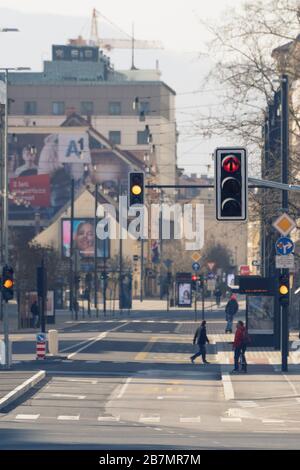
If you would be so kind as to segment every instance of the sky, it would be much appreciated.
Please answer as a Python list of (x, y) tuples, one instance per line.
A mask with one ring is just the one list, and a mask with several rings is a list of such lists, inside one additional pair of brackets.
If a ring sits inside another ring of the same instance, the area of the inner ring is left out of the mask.
[[(52, 44), (64, 44), (72, 37), (76, 37), (80, 34), (89, 37), (92, 10), (95, 8), (123, 30), (130, 33), (133, 21), (136, 38), (162, 41), (165, 50), (136, 51), (137, 68), (154, 68), (157, 59), (162, 73), (162, 79), (178, 93), (176, 101), (178, 126), (180, 135), (178, 146), (178, 162), (180, 167), (185, 167), (187, 173), (205, 173), (211, 163), (211, 155), (215, 146), (225, 143), (211, 140), (204, 142), (200, 136), (190, 134), (189, 125), (206, 106), (218, 106), (213, 93), (191, 93), (202, 88), (212, 63), (212, 58), (204, 54), (209, 34), (202, 23), (207, 19), (216, 21), (233, 7), (241, 4), (243, 0), (210, 0), (206, 2), (195, 0), (152, 0), (148, 2), (137, 0), (53, 0), (46, 2), (39, 0), (0, 0), (0, 27), (18, 27), (21, 33), (0, 35), (0, 66), (29, 66), (34, 71), (41, 71), (42, 61), (50, 58)], [(116, 70), (130, 67), (130, 51), (115, 51), (110, 55)], [(99, 34), (107, 32), (107, 25), (101, 22)]]

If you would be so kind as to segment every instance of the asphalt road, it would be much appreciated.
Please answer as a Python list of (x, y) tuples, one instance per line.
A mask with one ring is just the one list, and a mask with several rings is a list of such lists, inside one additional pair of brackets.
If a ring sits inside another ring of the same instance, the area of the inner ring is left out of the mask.
[[(198, 358), (193, 366), (188, 359), (195, 349), (191, 343), (196, 325), (191, 321), (181, 320), (177, 314), (175, 321), (171, 312), (161, 317), (143, 313), (141, 321), (136, 317), (109, 321), (88, 321), (69, 325), (61, 334), (60, 350), (68, 357), (63, 360), (41, 363), (35, 361), (32, 351), (34, 335), (16, 335), (14, 347), (14, 358), (22, 361), (14, 367), (34, 370), (41, 367), (47, 371), (47, 377), (23, 398), (0, 414), (0, 449), (239, 449), (297, 449), (299, 445), (300, 420), (289, 422), (287, 417), (296, 401), (285, 401), (286, 416), (284, 420), (276, 419), (276, 406), (266, 407), (266, 403), (247, 402), (239, 403), (225, 401), (220, 365), (217, 361), (215, 344), (208, 345), (208, 365), (203, 365)], [(209, 333), (223, 332), (223, 323), (217, 319), (210, 322)]]

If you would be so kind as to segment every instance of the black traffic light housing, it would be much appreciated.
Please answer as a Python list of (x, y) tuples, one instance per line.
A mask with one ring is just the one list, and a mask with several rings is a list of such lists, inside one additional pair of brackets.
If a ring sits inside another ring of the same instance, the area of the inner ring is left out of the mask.
[(197, 284), (198, 276), (194, 274), (193, 274), (191, 278), (192, 284), (192, 290), (196, 290), (197, 286)]
[(217, 148), (215, 151), (215, 185), (216, 207), (216, 219), (220, 221), (243, 221), (247, 220), (248, 179), (247, 170), (247, 152), (245, 148), (238, 148), (233, 147), (229, 148)]
[(14, 280), (13, 276), (14, 272), (11, 266), (6, 265), (3, 267), (2, 274), (2, 296), (3, 300), (7, 303), (8, 301), (13, 299), (14, 294), (13, 290), (14, 286)]
[(128, 203), (129, 207), (133, 205), (143, 205), (144, 203), (144, 172), (130, 172), (129, 175), (128, 188), (129, 194)]
[(289, 278), (289, 274), (282, 274), (279, 276), (278, 291), (279, 301), (281, 305), (289, 305), (289, 297), (290, 291)]

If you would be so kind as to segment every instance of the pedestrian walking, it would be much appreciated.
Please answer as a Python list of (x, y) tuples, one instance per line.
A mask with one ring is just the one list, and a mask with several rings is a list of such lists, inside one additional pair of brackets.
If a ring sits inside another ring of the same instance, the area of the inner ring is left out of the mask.
[(198, 344), (199, 350), (194, 355), (190, 357), (192, 363), (194, 363), (194, 361), (197, 357), (201, 355), (202, 356), (202, 360), (204, 364), (209, 364), (209, 363), (206, 359), (206, 343), (209, 343), (209, 340), (207, 336), (206, 327), (206, 322), (204, 319), (196, 331), (195, 336), (194, 334), (193, 344)]
[(236, 296), (235, 294), (232, 294), (225, 308), (226, 319), (227, 323), (225, 331), (225, 333), (229, 332), (232, 333), (232, 325), (234, 316), (238, 311), (239, 308)]
[(31, 308), (30, 310), (33, 317), (33, 327), (38, 329), (40, 321), (39, 314), (39, 308), (37, 303), (37, 299), (36, 301), (35, 299), (31, 306)]
[(239, 362), (241, 362), (241, 369), (243, 372), (247, 372), (247, 366), (246, 355), (245, 355), (247, 347), (250, 343), (250, 338), (242, 320), (237, 322), (235, 336), (233, 344), (234, 356), (234, 368), (232, 372), (239, 372)]

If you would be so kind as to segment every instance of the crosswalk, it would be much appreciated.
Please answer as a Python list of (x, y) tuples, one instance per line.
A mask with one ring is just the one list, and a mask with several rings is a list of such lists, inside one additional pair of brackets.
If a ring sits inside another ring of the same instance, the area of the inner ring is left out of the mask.
[[(24, 414), (7, 415), (5, 421), (39, 423), (49, 422), (62, 424), (71, 421), (75, 424), (115, 425), (122, 424), (133, 425), (136, 423), (143, 425), (160, 425), (166, 427), (191, 427), (195, 429), (219, 429), (221, 426), (229, 431), (240, 428), (243, 426), (259, 429), (265, 428), (266, 430), (280, 426), (282, 428), (291, 426), (291, 420), (260, 418), (248, 418), (224, 416), (199, 415), (195, 416), (184, 416), (180, 415), (174, 416), (151, 413), (142, 413), (129, 416), (128, 413), (116, 415), (101, 415), (92, 417), (88, 417), (79, 412), (71, 414), (58, 414), (55, 416), (48, 416), (42, 413), (34, 414)], [(300, 429), (300, 421), (294, 421), (293, 426)]]

